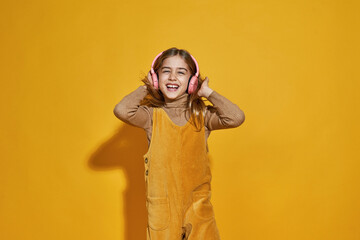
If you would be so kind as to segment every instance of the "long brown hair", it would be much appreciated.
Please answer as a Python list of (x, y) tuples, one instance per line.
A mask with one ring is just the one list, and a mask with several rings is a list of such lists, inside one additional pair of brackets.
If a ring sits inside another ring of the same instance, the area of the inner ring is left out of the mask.
[[(199, 70), (198, 84), (197, 88), (193, 93), (189, 94), (187, 102), (187, 107), (186, 111), (190, 117), (190, 123), (196, 127), (197, 131), (200, 131), (204, 124), (205, 110), (206, 106), (203, 100), (197, 94), (204, 80), (201, 76)], [(196, 71), (196, 66), (189, 52), (183, 49), (179, 49), (174, 47), (164, 51), (156, 61), (155, 61), (153, 69), (157, 73), (166, 58), (178, 55), (186, 62), (190, 70), (191, 75), (195, 75)], [(163, 94), (159, 89), (157, 91), (148, 79), (146, 75), (142, 80), (147, 87), (149, 93), (147, 95), (139, 104), (144, 105), (151, 107), (160, 107), (165, 104), (165, 100)]]

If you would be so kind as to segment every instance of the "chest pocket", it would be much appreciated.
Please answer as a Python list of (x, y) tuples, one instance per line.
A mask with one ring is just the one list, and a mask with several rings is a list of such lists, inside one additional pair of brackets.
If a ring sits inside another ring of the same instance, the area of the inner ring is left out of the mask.
[(170, 209), (168, 196), (164, 198), (150, 197), (148, 195), (146, 204), (148, 211), (148, 224), (151, 229), (159, 231), (168, 228), (170, 220)]

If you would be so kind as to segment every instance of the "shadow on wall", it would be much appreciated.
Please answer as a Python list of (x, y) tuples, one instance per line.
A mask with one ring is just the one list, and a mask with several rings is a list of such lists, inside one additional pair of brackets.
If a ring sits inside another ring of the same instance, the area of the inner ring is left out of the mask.
[(145, 154), (148, 148), (147, 143), (146, 134), (143, 129), (124, 124), (124, 125), (120, 127), (116, 134), (106, 142), (100, 146), (98, 150), (94, 152), (88, 162), (89, 166), (92, 170), (99, 171), (110, 170), (120, 168), (124, 171), (127, 183), (127, 187), (124, 193), (120, 193), (119, 197), (124, 200), (124, 212), (125, 228), (124, 239), (129, 240), (137, 240), (146, 238), (146, 231), (147, 219), (145, 190), (144, 169), (143, 155)]

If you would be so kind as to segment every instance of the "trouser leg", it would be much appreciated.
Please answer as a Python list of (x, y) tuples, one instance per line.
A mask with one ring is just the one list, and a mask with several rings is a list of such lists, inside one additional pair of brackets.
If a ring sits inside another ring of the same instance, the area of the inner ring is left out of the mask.
[[(216, 223), (215, 216), (212, 214), (201, 214), (200, 216), (201, 211), (197, 211), (199, 210), (198, 208), (196, 213), (194, 210), (194, 208), (190, 207), (186, 215), (185, 222), (185, 227), (186, 231), (185, 238), (187, 240), (221, 240), (218, 228)], [(214, 212), (210, 209), (207, 209), (211, 212)]]

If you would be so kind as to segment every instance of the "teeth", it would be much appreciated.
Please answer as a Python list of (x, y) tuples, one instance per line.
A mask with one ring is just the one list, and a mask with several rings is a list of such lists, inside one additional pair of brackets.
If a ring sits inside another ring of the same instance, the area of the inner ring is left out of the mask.
[(178, 88), (180, 86), (174, 85), (169, 84), (169, 85), (166, 86), (169, 88)]

